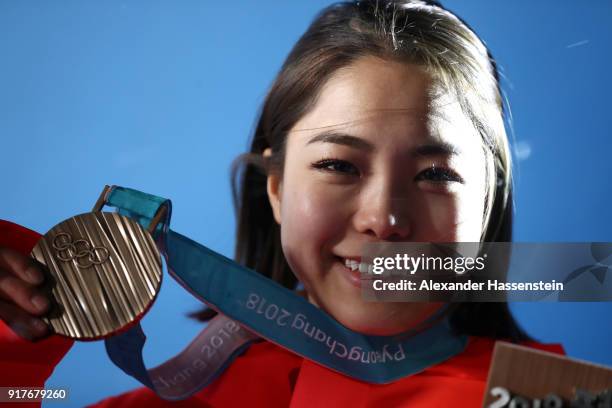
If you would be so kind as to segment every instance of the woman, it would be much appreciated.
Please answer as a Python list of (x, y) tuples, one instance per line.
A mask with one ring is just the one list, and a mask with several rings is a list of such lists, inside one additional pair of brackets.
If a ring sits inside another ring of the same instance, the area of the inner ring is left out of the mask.
[[(371, 335), (394, 335), (408, 331), (443, 309), (455, 333), (470, 336), (467, 347), (454, 357), (389, 384), (368, 384), (337, 373), (265, 341), (254, 344), (211, 385), (186, 401), (181, 406), (370, 406), (477, 406), (481, 402), (494, 339), (502, 339), (536, 346), (515, 322), (504, 303), (468, 303), (445, 309), (441, 303), (366, 303), (362, 298), (354, 265), (360, 262), (361, 245), (376, 242), (446, 242), (511, 241), (512, 231), (511, 168), (496, 66), (484, 44), (467, 25), (436, 2), (410, 1), (360, 1), (334, 4), (322, 11), (292, 50), (267, 95), (248, 155), (241, 156), (238, 165), (245, 164), (237, 189), (238, 220), (236, 260), (293, 290), (301, 282), (307, 299), (353, 332)], [(27, 257), (6, 248), (0, 250), (4, 300), (0, 305), (0, 317), (24, 337), (37, 338), (45, 334), (31, 323), (31, 315), (44, 313), (49, 301), (29, 302), (43, 276)], [(71, 343), (54, 337), (35, 344), (20, 342), (22, 349), (11, 354), (17, 368), (25, 351), (50, 355), (28, 382), (40, 384)], [(150, 390), (142, 389), (100, 402), (98, 406), (164, 405)], [(13, 236), (12, 246), (26, 255), (38, 236), (6, 223), (4, 237)], [(215, 312), (208, 308), (196, 316), (207, 321)]]

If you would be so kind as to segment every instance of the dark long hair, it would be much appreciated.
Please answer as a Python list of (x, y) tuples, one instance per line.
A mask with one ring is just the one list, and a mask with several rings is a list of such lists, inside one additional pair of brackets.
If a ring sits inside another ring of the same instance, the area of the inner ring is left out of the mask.
[[(292, 49), (270, 89), (261, 110), (251, 142), (250, 151), (238, 157), (232, 167), (232, 189), (237, 221), (235, 260), (290, 289), (295, 289), (297, 281), (283, 254), (279, 226), (275, 221), (266, 191), (267, 173), (275, 172), (282, 177), (287, 134), (297, 121), (305, 115), (315, 102), (322, 86), (335, 71), (350, 64), (360, 57), (370, 55), (390, 60), (418, 64), (426, 68), (440, 89), (454, 95), (480, 135), (487, 162), (487, 189), (482, 240), (489, 242), (510, 242), (512, 238), (512, 217), (513, 211), (510, 154), (504, 126), (504, 108), (495, 61), (483, 43), (468, 25), (437, 2), (412, 0), (364, 0), (336, 3), (322, 10)], [(528, 336), (517, 324), (505, 303), (470, 303), (456, 304), (449, 320), (458, 333), (519, 341), (529, 340)], [(217, 314), (211, 309), (205, 309), (190, 315), (204, 321)], [(264, 158), (262, 154), (267, 147), (273, 151), (269, 158)]]

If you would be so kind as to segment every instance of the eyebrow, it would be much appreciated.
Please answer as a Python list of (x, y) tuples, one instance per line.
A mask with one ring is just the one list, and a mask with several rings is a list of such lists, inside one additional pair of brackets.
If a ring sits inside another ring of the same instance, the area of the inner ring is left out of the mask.
[[(376, 149), (374, 145), (363, 139), (349, 134), (338, 132), (323, 132), (310, 139), (306, 144), (307, 145), (318, 142), (323, 143), (330, 143), (342, 145), (355, 148), (367, 152), (372, 152)], [(417, 146), (411, 150), (411, 155), (415, 157), (446, 156), (455, 156), (460, 154), (460, 150), (454, 145), (447, 142), (434, 139), (427, 143)]]
[(351, 135), (343, 133), (333, 132), (324, 132), (315, 136), (308, 141), (307, 145), (318, 142), (327, 143), (331, 143), (343, 145), (351, 147), (368, 152), (371, 152), (375, 150), (374, 145), (367, 141), (361, 138)]

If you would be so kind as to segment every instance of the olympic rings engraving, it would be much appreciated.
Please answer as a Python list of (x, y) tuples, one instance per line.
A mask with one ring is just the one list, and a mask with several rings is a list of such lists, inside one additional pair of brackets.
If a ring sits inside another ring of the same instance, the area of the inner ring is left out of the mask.
[(75, 260), (79, 268), (89, 268), (94, 265), (100, 265), (109, 259), (109, 253), (108, 249), (102, 246), (94, 246), (88, 241), (84, 239), (79, 239), (74, 242), (71, 235), (64, 232), (60, 232), (53, 238), (52, 247), (56, 250), (55, 257), (61, 261), (66, 262)]

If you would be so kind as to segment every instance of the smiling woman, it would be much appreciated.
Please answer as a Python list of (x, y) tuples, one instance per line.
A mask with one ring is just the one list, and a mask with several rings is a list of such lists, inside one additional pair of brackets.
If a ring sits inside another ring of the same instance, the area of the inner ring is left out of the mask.
[[(287, 350), (265, 339), (249, 346), (211, 385), (188, 400), (184, 406), (408, 406), (412, 407), (453, 406), (461, 398), (463, 406), (480, 406), (495, 338), (525, 343), (531, 340), (516, 323), (505, 303), (466, 304), (366, 302), (360, 292), (361, 252), (365, 244), (381, 242), (455, 242), (510, 241), (512, 237), (512, 194), (510, 159), (496, 65), (486, 47), (470, 27), (435, 1), (403, 0), (364, 0), (334, 4), (322, 11), (292, 49), (265, 99), (248, 153), (236, 158), (233, 176), (234, 198), (238, 215), (235, 260), (309, 300), (310, 305), (287, 290), (274, 292), (280, 299), (257, 297), (258, 305), (268, 307), (255, 318), (272, 320), (282, 310), (284, 322), (277, 327), (280, 336), (328, 347), (324, 353), (334, 364), (318, 365), (287, 345)], [(15, 304), (0, 303), (0, 318), (11, 323), (38, 311), (27, 300), (25, 288), (18, 299), (11, 290), (1, 294)], [(99, 406), (159, 406), (163, 404), (150, 390), (140, 390), (101, 402)], [(25, 273), (26, 257), (0, 247), (0, 264), (14, 269), (10, 281), (16, 285)], [(304, 317), (305, 309), (337, 329), (335, 338)], [(368, 384), (348, 370), (335, 370), (342, 364), (370, 373), (375, 380)], [(58, 360), (66, 350), (48, 343), (37, 350)], [(397, 367), (413, 368), (414, 361), (425, 364), (405, 375), (389, 376)], [(217, 312), (208, 308), (193, 315), (208, 322)], [(281, 293), (302, 307), (285, 311)], [(36, 241), (32, 234), (14, 228), (15, 233)], [(382, 345), (366, 352), (360, 347), (375, 344), (374, 338)], [(27, 254), (29, 244), (24, 242), (17, 250)], [(44, 373), (36, 373), (38, 382), (45, 381)], [(349, 343), (356, 338), (363, 340), (361, 346)], [(53, 367), (51, 362), (45, 368), (47, 375)]]
[[(504, 113), (495, 64), (483, 43), (466, 24), (434, 2), (408, 1), (365, 1), (333, 5), (322, 12), (294, 47), (265, 99), (249, 153), (236, 159), (234, 194), (238, 215), (236, 259), (291, 289), (302, 282), (309, 300), (352, 329), (374, 334), (398, 333), (432, 315), (441, 306), (437, 304), (366, 304), (359, 295), (357, 274), (345, 263), (360, 260), (361, 245), (378, 240), (407, 241), (511, 241), (512, 212), (510, 158), (504, 124)], [(527, 339), (504, 304), (467, 304), (451, 307), (450, 319), (457, 332), (519, 341)], [(210, 309), (196, 315), (205, 321), (216, 313)]]
[[(333, 75), (320, 90), (316, 103), (288, 132), (282, 178), (272, 172), (268, 178), (268, 193), (276, 222), (281, 225), (283, 252), (291, 269), (303, 284), (310, 300), (351, 329), (368, 334), (390, 335), (404, 331), (426, 319), (439, 308), (440, 304), (367, 303), (361, 297), (361, 292), (351, 284), (353, 274), (344, 264), (344, 259), (358, 257), (363, 245), (373, 241), (470, 242), (481, 240), (485, 198), (485, 158), (480, 139), (456, 102), (444, 104), (433, 115), (430, 76), (420, 66), (367, 56), (356, 60)], [(453, 122), (441, 120), (441, 116), (457, 118)], [(330, 131), (344, 133), (331, 135)], [(460, 144), (462, 150), (452, 145)]]

